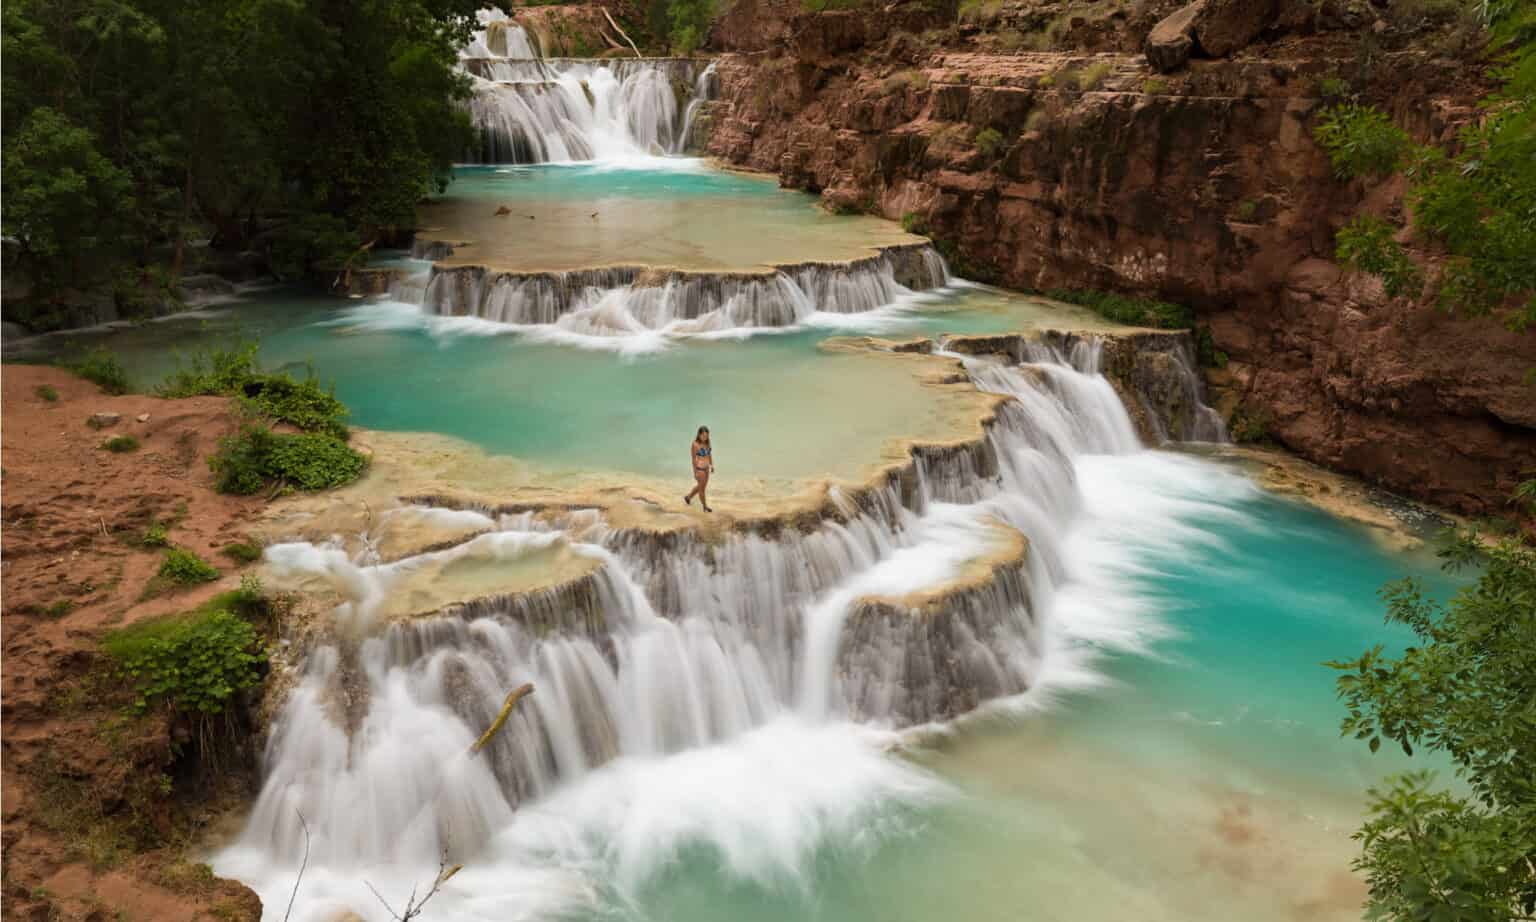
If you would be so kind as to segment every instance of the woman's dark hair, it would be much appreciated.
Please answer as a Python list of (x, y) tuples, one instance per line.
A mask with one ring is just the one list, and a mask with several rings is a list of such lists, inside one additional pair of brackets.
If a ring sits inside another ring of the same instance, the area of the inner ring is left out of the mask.
[(696, 433), (695, 439), (696, 441), (704, 435), (709, 432), (708, 426), (700, 426)]

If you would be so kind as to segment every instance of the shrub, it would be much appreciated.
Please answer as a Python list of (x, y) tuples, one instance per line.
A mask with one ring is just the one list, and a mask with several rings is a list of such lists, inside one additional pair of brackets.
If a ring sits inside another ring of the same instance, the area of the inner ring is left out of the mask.
[(1052, 299), (1086, 307), (1109, 320), (1123, 324), (1168, 329), (1181, 329), (1193, 326), (1193, 314), (1187, 307), (1156, 300), (1130, 297), (1105, 292), (1056, 289), (1046, 293)]
[(201, 395), (234, 396), (253, 414), (289, 424), (306, 431), (324, 432), (344, 441), (350, 435), (344, 419), (349, 415), (346, 406), (330, 391), (323, 389), (312, 372), (301, 382), (284, 373), (262, 374), (257, 363), (258, 343), (243, 339), (229, 347), (215, 347), (194, 353), (187, 365), (168, 376), (155, 390), (159, 397), (182, 398)]
[(1341, 178), (1384, 177), (1396, 171), (1410, 145), (1407, 135), (1383, 113), (1373, 107), (1354, 104), (1341, 104), (1325, 110), (1314, 130), (1314, 136), (1327, 153), (1336, 175)]
[(1041, 130), (1048, 118), (1047, 114), (1043, 108), (1036, 108), (1030, 112), (1024, 123), (1025, 132), (1032, 132)]
[[(980, 25), (990, 23), (997, 19), (1002, 10), (1002, 3), (998, 0), (960, 0), (958, 11), (958, 17), (961, 22)], [(810, 0), (802, 0), (804, 4)]]
[(167, 526), (161, 523), (155, 522), (148, 525), (138, 541), (143, 547), (165, 547), (169, 546)]
[(233, 542), (225, 545), (220, 552), (240, 564), (247, 564), (257, 561), (262, 557), (263, 551), (262, 546), (253, 542)]
[(1213, 368), (1225, 368), (1228, 362), (1228, 356), (1216, 347), (1213, 335), (1209, 326), (1201, 325), (1196, 328), (1194, 336), (1197, 361), (1202, 367)]
[(928, 227), (924, 216), (915, 212), (907, 212), (902, 215), (901, 222), (904, 231), (908, 233), (925, 236), (928, 232)]
[(1347, 97), (1350, 92), (1349, 82), (1338, 75), (1330, 75), (1322, 78), (1318, 81), (1316, 92), (1322, 99), (1337, 100)]
[(75, 607), (75, 603), (71, 600), (67, 599), (61, 599), (51, 604), (44, 610), (44, 614), (50, 618), (60, 618), (72, 611)]
[(1004, 136), (997, 130), (989, 127), (984, 129), (977, 134), (974, 140), (975, 147), (984, 157), (991, 159), (1003, 149), (1004, 143)]
[(1249, 199), (1239, 202), (1235, 209), (1235, 213), (1239, 220), (1244, 221), (1251, 221), (1256, 215), (1258, 208), (1258, 204), (1255, 200)]
[(1055, 86), (1056, 82), (1056, 78), (1054, 74), (1047, 74), (1039, 77), (1036, 83), (1037, 87), (1044, 89), (1049, 89)]
[(887, 95), (892, 95), (904, 91), (910, 87), (920, 91), (928, 88), (929, 84), (928, 77), (923, 72), (912, 70), (896, 72), (885, 79), (882, 84), (882, 92)]
[(119, 395), (129, 392), (129, 382), (126, 372), (118, 358), (110, 351), (103, 347), (98, 347), (83, 354), (67, 358), (63, 363), (64, 367), (79, 376), (95, 384), (106, 394)]
[(1341, 262), (1359, 271), (1374, 275), (1382, 279), (1386, 293), (1391, 297), (1415, 297), (1422, 291), (1423, 279), (1418, 267), (1393, 237), (1394, 229), (1390, 224), (1373, 216), (1359, 216), (1336, 234), (1336, 258)]
[(1165, 79), (1153, 77), (1144, 81), (1143, 88), (1144, 93), (1151, 95), (1163, 94), (1168, 92), (1169, 88), (1168, 82)]
[(131, 709), (140, 714), (158, 705), (194, 717), (208, 718), (225, 712), (235, 696), (259, 683), (265, 658), (255, 628), (228, 610), (213, 610), (149, 620), (109, 634), (102, 643), (122, 675), (132, 682), (136, 695)]
[(156, 577), (173, 585), (187, 586), (213, 581), (219, 577), (219, 571), (194, 553), (186, 549), (173, 547), (166, 551)]
[(56, 389), (50, 385), (43, 384), (36, 387), (34, 391), (37, 397), (47, 402), (57, 402), (60, 397)]
[(1270, 422), (1270, 416), (1267, 409), (1253, 409), (1244, 404), (1240, 404), (1233, 413), (1228, 422), (1229, 436), (1237, 443), (1250, 443), (1262, 441), (1268, 438)]
[(1090, 65), (1082, 71), (1078, 77), (1078, 85), (1081, 90), (1091, 90), (1099, 86), (1112, 70), (1112, 65), (1107, 62), (1100, 61)]
[(138, 439), (130, 435), (117, 435), (109, 438), (102, 443), (102, 448), (113, 453), (124, 453), (138, 450), (140, 443)]
[(208, 460), (215, 477), (215, 487), (219, 492), (248, 495), (258, 492), (270, 482), (311, 492), (343, 485), (359, 477), (367, 466), (366, 458), (335, 437), (321, 433), (278, 434), (261, 425), (247, 424), (235, 435), (221, 438), (218, 451)]

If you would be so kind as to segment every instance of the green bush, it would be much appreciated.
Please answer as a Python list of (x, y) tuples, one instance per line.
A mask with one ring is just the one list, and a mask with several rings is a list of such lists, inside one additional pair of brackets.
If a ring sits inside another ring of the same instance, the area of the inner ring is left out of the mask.
[(138, 542), (145, 547), (169, 547), (169, 542), (167, 526), (161, 523), (155, 522), (146, 527)]
[(1263, 441), (1268, 438), (1271, 418), (1267, 409), (1260, 408), (1255, 409), (1244, 404), (1237, 406), (1228, 422), (1229, 435), (1235, 443), (1251, 443)]
[(194, 553), (186, 549), (173, 547), (166, 551), (157, 574), (158, 578), (171, 584), (185, 586), (213, 581), (219, 577), (219, 571)]
[(1144, 81), (1143, 88), (1144, 93), (1151, 95), (1155, 95), (1167, 93), (1169, 89), (1169, 84), (1165, 79), (1159, 78), (1150, 78)]
[(138, 439), (130, 435), (117, 435), (109, 438), (102, 443), (102, 447), (106, 450), (113, 453), (124, 453), (138, 450), (140, 443)]
[(170, 375), (155, 389), (158, 397), (183, 398), (202, 395), (236, 396), (251, 414), (292, 425), (305, 431), (322, 432), (342, 440), (349, 438), (346, 406), (330, 391), (323, 389), (312, 372), (301, 382), (284, 373), (262, 373), (257, 362), (258, 342), (243, 340), (228, 347), (214, 347), (194, 353), (186, 365)]
[(1349, 103), (1333, 106), (1325, 110), (1314, 129), (1314, 136), (1327, 153), (1336, 175), (1342, 178), (1372, 177), (1382, 178), (1396, 171), (1410, 146), (1409, 137), (1383, 113), (1373, 107)]
[(47, 402), (57, 402), (59, 399), (59, 395), (56, 389), (50, 385), (43, 384), (36, 387), (34, 391), (37, 397)]
[(1423, 285), (1422, 273), (1400, 244), (1394, 238), (1394, 228), (1386, 222), (1373, 216), (1359, 216), (1336, 234), (1336, 258), (1341, 262), (1359, 271), (1375, 275), (1382, 279), (1386, 293), (1391, 297), (1416, 297), (1421, 293)]
[(929, 233), (926, 218), (922, 215), (915, 212), (907, 212), (902, 215), (901, 222), (904, 231), (911, 234), (925, 236)]
[(921, 91), (927, 89), (929, 85), (929, 80), (925, 73), (914, 70), (905, 70), (889, 75), (882, 83), (882, 92), (887, 95), (893, 95), (911, 88)]
[(233, 542), (225, 545), (220, 552), (240, 564), (247, 564), (257, 561), (262, 557), (263, 551), (262, 546), (253, 542)]
[(1348, 81), (1336, 75), (1330, 75), (1322, 78), (1318, 81), (1316, 93), (1323, 99), (1335, 100), (1347, 97), (1351, 91)]
[(667, 11), (669, 38), (674, 53), (685, 55), (690, 54), (703, 44), (716, 11), (716, 0), (670, 0)]
[(1181, 329), (1193, 326), (1193, 313), (1186, 307), (1162, 301), (1124, 296), (1106, 292), (1055, 289), (1046, 293), (1048, 298), (1086, 307), (1109, 320), (1123, 324), (1168, 329)]
[(260, 683), (265, 656), (254, 627), (227, 610), (214, 610), (145, 621), (109, 634), (102, 643), (121, 673), (133, 683), (136, 695), (132, 710), (141, 713), (162, 704), (173, 711), (206, 718), (224, 713), (236, 695)]
[(119, 395), (127, 393), (129, 389), (129, 381), (125, 370), (118, 358), (110, 351), (103, 347), (98, 347), (83, 354), (68, 357), (62, 364), (66, 369), (95, 384), (106, 394)]
[(989, 127), (984, 129), (977, 134), (974, 141), (975, 147), (984, 157), (991, 159), (1003, 149), (1005, 139), (1001, 132)]
[(321, 433), (280, 434), (258, 424), (247, 424), (235, 435), (220, 439), (218, 451), (208, 460), (215, 477), (215, 487), (219, 492), (246, 495), (257, 493), (270, 483), (307, 491), (315, 491), (340, 486), (357, 479), (367, 467), (367, 459), (334, 436)]
[(1094, 89), (1102, 83), (1105, 77), (1109, 75), (1113, 68), (1108, 62), (1098, 61), (1085, 68), (1078, 77), (1078, 85), (1080, 89), (1085, 91)]

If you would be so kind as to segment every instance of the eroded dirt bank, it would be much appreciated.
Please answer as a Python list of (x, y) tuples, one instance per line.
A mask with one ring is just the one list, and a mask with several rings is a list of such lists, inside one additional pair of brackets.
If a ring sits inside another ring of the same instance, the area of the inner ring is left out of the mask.
[[(3, 649), (4, 916), (16, 920), (257, 920), (261, 907), (256, 895), (241, 884), (214, 878), (190, 848), (230, 808), (249, 796), (256, 756), (249, 742), (232, 747), (215, 773), (195, 764), (185, 730), (160, 711), (133, 716), (122, 685), (107, 667), (100, 640), (107, 631), (159, 615), (189, 610), (238, 583), (240, 566), (219, 550), (245, 538), (244, 526), (265, 503), (215, 494), (205, 458), (236, 424), (226, 398), (166, 400), (137, 395), (106, 397), (94, 385), (56, 368), (6, 365), (3, 371)], [(194, 551), (220, 569), (220, 579), (190, 588), (156, 592), (152, 586), (164, 549), (144, 544), (145, 531), (158, 522), (171, 543)], [(115, 454), (101, 445), (112, 436), (133, 436), (139, 449)], [(118, 414), (111, 424), (95, 429), (86, 422), (95, 413)]]
[[(878, 213), (933, 236), (960, 274), (1016, 287), (1112, 290), (1191, 303), (1229, 361), (1211, 378), (1225, 409), (1310, 460), (1469, 514), (1502, 514), (1510, 492), (1536, 463), (1536, 392), (1523, 376), (1536, 364), (1536, 335), (1511, 333), (1495, 318), (1454, 318), (1423, 303), (1387, 298), (1376, 279), (1343, 271), (1333, 261), (1334, 231), (1362, 210), (1399, 215), (1404, 207), (1401, 179), (1374, 185), (1336, 179), (1311, 130), (1318, 112), (1341, 92), (1379, 106), (1418, 141), (1448, 144), (1475, 114), (1484, 79), (1460, 23), (1396, 18), (1365, 3), (1212, 3), (1226, 17), (1201, 33), (1192, 58), (1161, 74), (1145, 55), (1146, 36), (1178, 3), (1117, 4), (1024, 0), (966, 6), (910, 2), (810, 14), (797, 0), (740, 0), (715, 26), (721, 97), (709, 115), (711, 153), (731, 163), (776, 173), (783, 184), (820, 192), (832, 207)], [(1433, 270), (1435, 254), (1418, 250)]]

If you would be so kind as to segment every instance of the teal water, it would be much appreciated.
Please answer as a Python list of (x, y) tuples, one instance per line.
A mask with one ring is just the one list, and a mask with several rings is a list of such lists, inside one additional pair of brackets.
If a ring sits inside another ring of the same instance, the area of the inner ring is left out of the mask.
[(146, 390), (200, 349), (254, 337), (264, 366), (303, 373), (306, 363), (317, 369), (352, 410), (352, 424), (385, 431), (441, 433), (557, 470), (615, 470), (650, 476), (687, 475), (679, 456), (698, 425), (711, 425), (720, 443), (719, 471), (723, 477), (793, 478), (818, 473), (851, 474), (874, 460), (886, 439), (924, 434), (931, 397), (899, 358), (826, 352), (818, 347), (830, 337), (868, 333), (897, 337), (996, 332), (1060, 319), (1070, 325), (1092, 321), (1078, 312), (981, 289), (950, 292), (880, 316), (855, 315), (836, 329), (804, 329), (740, 338), (676, 340), (651, 353), (626, 357), (540, 339), (493, 324), (427, 317), (411, 304), (350, 302), (273, 292), (196, 317), (178, 318), (102, 334), (46, 338), (40, 345), (54, 354), (104, 341), (123, 359), (136, 388)]
[(1226, 505), (1222, 516), (1196, 522), (1218, 539), (1158, 565), (1136, 580), (1145, 597), (1160, 600), (1171, 636), (1155, 644), (1152, 655), (1115, 655), (1099, 665), (1110, 687), (1067, 698), (1039, 712), (982, 716), (908, 754), (953, 788), (934, 805), (887, 806), (868, 822), (867, 835), (832, 840), (816, 850), (802, 879), (743, 880), (717, 848), (688, 848), (636, 894), (629, 892), (592, 918), (663, 920), (912, 920), (1218, 920), (1359, 919), (1363, 887), (1347, 872), (1366, 789), (1390, 771), (1446, 765), (1340, 739), (1330, 659), (1349, 658), (1379, 642), (1398, 648), (1408, 637), (1382, 625), (1381, 584), (1412, 574), (1443, 599), (1458, 585), (1425, 553), (1397, 554), (1374, 542), (1365, 530), (1298, 503), (1258, 493)]

